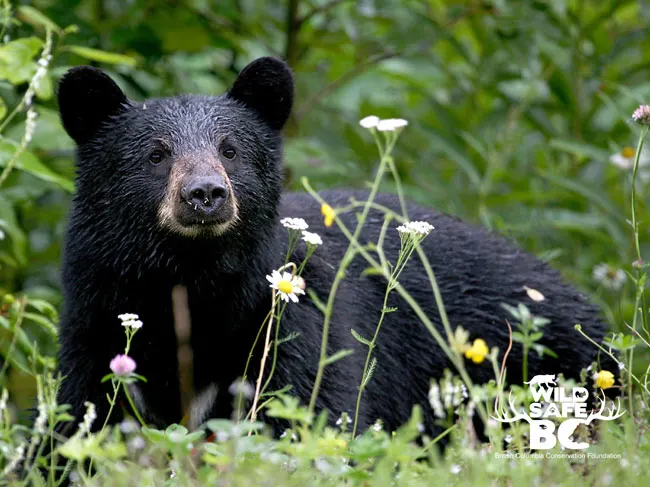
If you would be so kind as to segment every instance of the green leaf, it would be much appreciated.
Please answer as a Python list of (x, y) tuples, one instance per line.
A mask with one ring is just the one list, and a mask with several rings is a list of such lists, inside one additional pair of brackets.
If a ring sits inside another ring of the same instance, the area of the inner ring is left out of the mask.
[(74, 53), (88, 60), (110, 64), (122, 64), (134, 67), (137, 65), (137, 60), (132, 57), (120, 54), (107, 52), (102, 50), (95, 49), (82, 46), (73, 45), (63, 46), (62, 50), (66, 50)]
[(85, 438), (75, 435), (70, 438), (67, 442), (57, 448), (57, 451), (66, 457), (78, 461), (82, 461), (88, 458), (115, 460), (128, 456), (125, 443), (110, 441), (104, 442), (110, 431), (106, 429), (97, 434), (93, 434)]
[(520, 332), (515, 331), (512, 333), (512, 337), (513, 341), (521, 343), (527, 342), (526, 337)]
[(430, 132), (429, 136), (431, 140), (431, 144), (446, 155), (451, 161), (455, 163), (463, 170), (473, 186), (477, 189), (480, 187), (481, 181), (481, 177), (472, 160), (463, 152), (461, 147), (446, 139), (438, 135), (434, 132)]
[[(36, 120), (36, 125), (32, 139), (29, 145), (30, 150), (36, 152), (39, 150), (50, 152), (72, 153), (75, 148), (75, 144), (63, 129), (58, 112), (39, 106), (38, 109), (38, 116)], [(5, 131), (6, 138), (18, 141), (22, 138), (25, 128), (25, 122), (13, 124)]]
[(539, 340), (543, 337), (543, 333), (541, 332), (534, 332), (536, 333), (532, 333), (529, 337), (529, 339), (531, 342), (535, 342)]
[(16, 261), (17, 266), (22, 267), (27, 266), (27, 237), (18, 222), (16, 214), (10, 201), (0, 195), (0, 229), (9, 237), (11, 245), (11, 250)]
[(615, 349), (621, 351), (629, 350), (634, 348), (643, 342), (641, 340), (634, 336), (621, 333), (618, 333), (610, 338), (605, 338), (605, 342), (610, 346)]
[(515, 319), (520, 320), (521, 320), (521, 317), (518, 309), (506, 303), (501, 303), (501, 306), (509, 312)]
[(53, 92), (52, 80), (49, 75), (45, 75), (37, 81), (34, 86), (35, 91), (38, 98), (42, 100), (48, 100), (52, 98)]
[(600, 194), (603, 194), (589, 188), (577, 181), (570, 180), (556, 176), (546, 172), (540, 171), (540, 176), (555, 184), (562, 186), (568, 190), (576, 192), (603, 209), (615, 218), (620, 218), (618, 209)]
[(537, 353), (539, 357), (543, 357), (545, 355), (550, 356), (554, 358), (558, 358), (558, 356), (554, 351), (547, 347), (543, 345), (539, 344), (533, 344), (531, 348), (534, 349)]
[(362, 381), (361, 388), (365, 388), (374, 373), (377, 364), (377, 360), (374, 356), (369, 367)]
[(158, 443), (165, 440), (166, 437), (164, 432), (159, 430), (147, 427), (143, 427), (141, 430), (142, 434), (148, 439), (155, 443)]
[(272, 391), (264, 392), (260, 394), (260, 397), (265, 397), (278, 396), (287, 392), (291, 390), (294, 387), (291, 385), (286, 385), (280, 389)]
[[(15, 168), (27, 172), (43, 180), (53, 183), (71, 193), (75, 190), (73, 182), (54, 172), (42, 163), (38, 158), (28, 151), (24, 151), (18, 157)], [(19, 147), (19, 143), (5, 139), (0, 142), (0, 167), (5, 167), (9, 161), (14, 155)]]
[(42, 314), (48, 317), (51, 321), (55, 322), (58, 321), (58, 313), (55, 307), (50, 303), (42, 299), (32, 299), (30, 298), (27, 303), (27, 307), (31, 307), (37, 310)]
[(7, 107), (5, 102), (1, 97), (0, 100), (0, 120), (4, 119), (4, 118), (6, 115), (7, 111)]
[(24, 318), (26, 321), (30, 321), (36, 324), (46, 331), (53, 338), (57, 337), (57, 328), (55, 324), (45, 317), (39, 314), (26, 312), (24, 314)]
[(61, 34), (61, 28), (54, 22), (38, 10), (28, 5), (24, 5), (19, 7), (18, 8), (18, 15), (22, 20), (35, 26), (41, 26)]
[(359, 342), (365, 345), (370, 347), (371, 346), (371, 342), (368, 340), (362, 337), (356, 330), (352, 329), (351, 328), (351, 332), (354, 338)]
[(590, 144), (583, 143), (574, 141), (555, 138), (550, 140), (549, 145), (553, 148), (560, 151), (575, 155), (583, 159), (593, 159), (597, 161), (605, 161), (609, 158), (610, 154), (608, 151), (601, 149)]
[(43, 41), (36, 37), (29, 37), (15, 40), (0, 46), (0, 79), (5, 79), (14, 85), (24, 83), (30, 80), (36, 72), (38, 65), (33, 60), (35, 56), (39, 53), (43, 45)]
[(297, 339), (301, 334), (298, 332), (293, 331), (286, 336), (281, 338), (277, 340), (277, 344), (278, 346), (284, 343)]
[(299, 399), (295, 397), (286, 395), (281, 395), (278, 399), (274, 399), (269, 402), (266, 412), (268, 416), (278, 418), (290, 420), (295, 420), (307, 425), (311, 424), (313, 419), (313, 414), (305, 407), (301, 407), (299, 404)]
[(370, 267), (366, 268), (362, 271), (361, 276), (362, 277), (373, 275), (383, 275), (383, 271), (379, 268), (375, 267)]
[(332, 364), (354, 353), (355, 352), (351, 349), (344, 349), (335, 353), (323, 361), (323, 365), (327, 366)]
[[(3, 332), (0, 336), (0, 354), (25, 373), (31, 374), (30, 362), (34, 359), (36, 363), (49, 369), (50, 364), (50, 360), (38, 353), (37, 344), (33, 338), (27, 334), (23, 327), (16, 329), (15, 323), (5, 317), (0, 315), (0, 332)], [(10, 355), (8, 354), (11, 344), (15, 339), (15, 345)]]

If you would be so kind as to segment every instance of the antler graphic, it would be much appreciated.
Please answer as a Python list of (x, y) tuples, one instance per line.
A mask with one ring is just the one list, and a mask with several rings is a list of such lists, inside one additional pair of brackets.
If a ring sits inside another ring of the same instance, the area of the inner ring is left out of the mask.
[(603, 399), (601, 402), (602, 404), (600, 408), (597, 412), (592, 411), (589, 415), (585, 422), (588, 424), (592, 421), (596, 419), (601, 420), (613, 420), (619, 418), (625, 413), (625, 409), (621, 412), (620, 398), (617, 398), (616, 406), (612, 406), (612, 407), (608, 409), (609, 414), (605, 415), (603, 413), (605, 409), (606, 404), (605, 395), (603, 391)]
[(512, 398), (512, 392), (510, 392), (508, 401), (511, 411), (515, 414), (512, 417), (508, 415), (506, 411), (501, 412), (495, 411), (496, 416), (492, 416), (494, 420), (504, 423), (511, 423), (515, 421), (525, 420), (531, 424), (532, 420), (526, 412), (517, 409)]

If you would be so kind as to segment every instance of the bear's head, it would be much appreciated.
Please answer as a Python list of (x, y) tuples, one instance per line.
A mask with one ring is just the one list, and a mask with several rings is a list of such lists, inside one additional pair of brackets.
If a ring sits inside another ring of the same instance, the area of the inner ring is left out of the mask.
[(252, 227), (274, 217), (281, 192), (281, 130), (291, 113), (294, 85), (291, 71), (283, 61), (266, 57), (252, 62), (241, 72), (228, 92), (219, 96), (188, 95), (137, 102), (129, 100), (115, 82), (101, 70), (87, 66), (72, 68), (61, 80), (58, 96), (62, 125), (78, 145), (77, 198), (85, 204), (84, 212), (93, 212), (96, 219), (106, 219), (107, 224), (117, 217), (150, 230), (184, 238), (214, 239), (230, 233), (241, 233), (241, 221)]

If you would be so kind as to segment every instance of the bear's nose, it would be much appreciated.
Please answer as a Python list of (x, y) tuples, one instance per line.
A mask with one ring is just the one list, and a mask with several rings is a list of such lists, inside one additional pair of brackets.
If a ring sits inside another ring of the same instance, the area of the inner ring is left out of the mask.
[(221, 176), (212, 176), (210, 177), (204, 177), (195, 179), (183, 188), (181, 194), (184, 200), (196, 209), (200, 209), (208, 212), (217, 209), (227, 200), (229, 192), (228, 188), (224, 180)]

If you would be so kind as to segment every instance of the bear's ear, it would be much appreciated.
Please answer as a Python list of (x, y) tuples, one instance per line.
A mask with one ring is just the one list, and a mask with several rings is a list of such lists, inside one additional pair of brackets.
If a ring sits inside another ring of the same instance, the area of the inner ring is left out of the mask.
[(101, 70), (90, 66), (78, 66), (68, 71), (61, 79), (58, 92), (58, 101), (61, 118), (64, 128), (71, 137), (78, 145), (86, 142), (94, 136), (102, 124), (111, 116), (120, 113), (128, 101), (125, 95), (113, 80)]
[(229, 97), (239, 101), (251, 109), (255, 110), (274, 130), (279, 130), (283, 127), (290, 115), (293, 102), (294, 86), (293, 75), (288, 65), (280, 59), (269, 57), (262, 57), (248, 64), (238, 76), (228, 94)]

